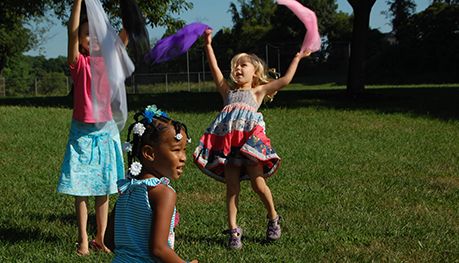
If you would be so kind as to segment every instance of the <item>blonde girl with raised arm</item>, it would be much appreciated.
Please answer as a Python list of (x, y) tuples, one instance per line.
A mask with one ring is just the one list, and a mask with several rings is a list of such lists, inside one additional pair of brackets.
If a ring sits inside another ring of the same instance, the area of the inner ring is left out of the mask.
[(267, 72), (267, 68), (264, 62), (254, 54), (241, 53), (234, 56), (231, 61), (230, 81), (226, 80), (219, 67), (211, 44), (212, 40), (211, 34), (213, 30), (207, 29), (204, 34), (205, 42), (204, 47), (212, 75), (217, 89), (224, 101), (224, 107), (202, 136), (193, 156), (195, 164), (207, 175), (226, 184), (226, 192), (228, 235), (228, 247), (234, 249), (240, 249), (242, 245), (241, 237), (243, 233), (242, 229), (237, 223), (237, 215), (241, 180), (250, 180), (252, 189), (256, 192), (266, 209), (268, 219), (266, 234), (267, 240), (272, 241), (279, 239), (281, 235), (280, 217), (275, 208), (272, 193), (265, 180), (274, 174), (278, 168), (281, 160), (271, 145), (270, 139), (266, 136), (265, 125), (262, 114), (258, 110), (265, 97), (274, 95), (278, 91), (290, 83), (297, 69), (300, 60), (310, 55), (310, 52), (299, 52), (293, 58), (285, 75), (277, 79), (269, 79)]

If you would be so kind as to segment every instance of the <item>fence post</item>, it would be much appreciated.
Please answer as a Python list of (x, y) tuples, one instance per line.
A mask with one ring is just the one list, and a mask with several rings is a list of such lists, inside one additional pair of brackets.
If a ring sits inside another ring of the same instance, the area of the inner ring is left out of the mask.
[(203, 81), (205, 81), (205, 65), (204, 56), (204, 52), (202, 52), (202, 63), (203, 77)]
[(189, 52), (187, 51), (187, 76), (188, 85), (188, 89), (189, 93), (191, 91), (190, 82), (190, 76), (189, 61)]
[(2, 83), (1, 88), (2, 86), (1, 93), (3, 95), (1, 96), (6, 97), (6, 84), (5, 84), (6, 82), (4, 77), (0, 77), (1, 83)]
[(68, 76), (64, 77), (66, 78), (66, 89), (67, 93), (65, 94), (69, 94), (70, 90), (69, 89), (69, 81), (70, 81)]
[(34, 87), (35, 85), (34, 89), (35, 87), (35, 96), (38, 96), (38, 81), (36, 77), (34, 81)]
[(278, 64), (277, 62), (278, 66), (278, 69), (277, 69), (279, 73), (281, 72), (280, 65), (280, 49), (278, 46), (277, 51), (277, 58), (278, 62), (277, 60)]
[[(198, 84), (202, 83), (201, 82), (201, 79), (200, 74), (201, 76), (200, 72), (197, 72), (198, 76)], [(198, 90), (200, 93), (201, 89), (201, 85), (198, 85)]]
[(168, 92), (168, 73), (165, 73), (165, 78), (166, 92)]
[(268, 67), (269, 69), (269, 55), (268, 44), (266, 44), (265, 47), (265, 60), (266, 64)]
[(135, 74), (132, 74), (132, 79), (131, 77), (132, 85), (132, 89), (134, 95), (136, 92), (135, 76)]

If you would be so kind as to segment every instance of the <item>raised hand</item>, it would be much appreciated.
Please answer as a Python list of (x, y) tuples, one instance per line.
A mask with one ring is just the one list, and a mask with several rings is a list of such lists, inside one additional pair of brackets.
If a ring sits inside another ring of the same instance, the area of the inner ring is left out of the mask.
[(212, 29), (209, 28), (205, 30), (203, 36), (205, 41), (205, 45), (210, 45), (212, 41)]
[(298, 57), (300, 59), (310, 56), (311, 52), (311, 51), (306, 50), (301, 52), (296, 53), (295, 57)]

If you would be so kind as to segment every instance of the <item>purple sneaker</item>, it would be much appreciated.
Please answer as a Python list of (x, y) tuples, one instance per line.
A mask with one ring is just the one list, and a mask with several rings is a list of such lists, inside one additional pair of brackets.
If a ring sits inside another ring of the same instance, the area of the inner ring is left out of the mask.
[(267, 240), (272, 241), (278, 240), (281, 236), (281, 230), (280, 223), (281, 217), (278, 215), (276, 218), (272, 219), (269, 220), (268, 223), (266, 235), (267, 235)]
[(226, 232), (229, 234), (228, 247), (231, 249), (241, 249), (242, 247), (242, 240), (241, 242), (242, 234), (243, 230), (239, 227), (236, 228), (227, 230)]

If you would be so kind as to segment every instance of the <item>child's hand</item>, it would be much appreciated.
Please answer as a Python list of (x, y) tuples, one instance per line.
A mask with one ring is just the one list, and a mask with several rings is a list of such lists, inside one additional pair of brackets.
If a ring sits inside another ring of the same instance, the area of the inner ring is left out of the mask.
[(210, 45), (212, 41), (212, 30), (213, 29), (209, 28), (207, 29), (206, 29), (203, 35), (205, 41), (205, 45)]
[(311, 52), (307, 50), (306, 50), (302, 52), (301, 51), (297, 53), (296, 53), (295, 57), (298, 57), (300, 59), (310, 56)]

